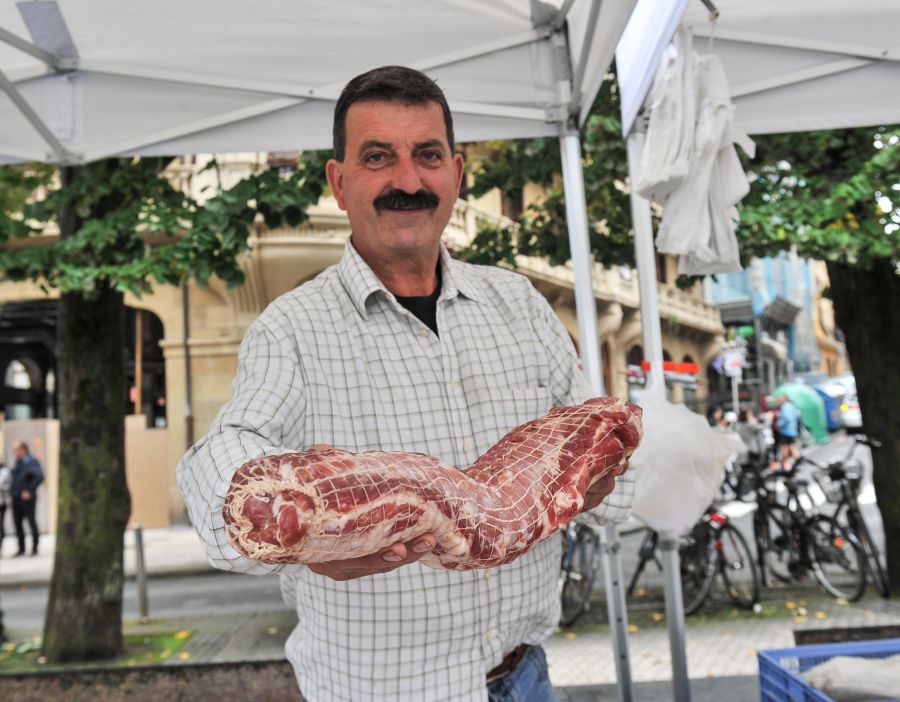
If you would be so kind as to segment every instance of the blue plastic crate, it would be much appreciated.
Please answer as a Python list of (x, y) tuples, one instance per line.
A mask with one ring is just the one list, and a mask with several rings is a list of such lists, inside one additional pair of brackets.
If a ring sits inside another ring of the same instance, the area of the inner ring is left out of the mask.
[(798, 646), (793, 648), (764, 650), (758, 652), (760, 693), (761, 702), (834, 702), (832, 698), (817, 690), (807, 683), (799, 674), (824, 662), (835, 656), (857, 656), (867, 658), (882, 658), (900, 654), (900, 638), (882, 640)]

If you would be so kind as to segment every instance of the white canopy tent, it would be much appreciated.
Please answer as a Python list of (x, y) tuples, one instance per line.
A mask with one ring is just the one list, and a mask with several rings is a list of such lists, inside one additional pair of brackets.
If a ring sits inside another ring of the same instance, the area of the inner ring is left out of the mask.
[[(572, 254), (576, 278), (576, 299), (585, 370), (596, 395), (603, 394), (578, 130), (588, 113), (636, 0), (496, 0), (435, 0), (415, 5), (399, 0), (268, 0), (263, 4), (226, 0), (22, 0), (0, 0), (0, 162), (41, 161), (76, 164), (116, 155), (174, 155), (188, 153), (330, 148), (333, 104), (345, 83), (359, 73), (379, 65), (400, 64), (422, 69), (439, 82), (453, 110), (457, 142), (550, 135), (560, 138)], [(626, 638), (627, 625), (616, 530), (605, 529), (604, 567), (620, 699), (633, 699)]]
[(486, 3), (475, 0), (439, 0), (412, 5), (404, 0), (268, 0), (264, 4), (229, 0), (58, 0), (0, 0), (0, 88), (6, 93), (0, 101), (0, 156), (8, 160), (45, 160), (74, 163), (120, 154), (167, 154), (329, 148), (333, 102), (348, 79), (376, 65), (405, 64), (426, 71), (444, 88), (455, 114), (458, 141), (557, 135), (571, 113), (584, 118), (608, 68), (616, 42), (636, 1), (555, 0), (551, 2), (512, 0)]
[[(596, 392), (603, 392), (597, 340), (577, 128), (585, 118), (636, 0), (496, 0), (434, 0), (416, 5), (400, 0), (268, 0), (264, 4), (225, 0), (23, 0), (0, 0), (0, 162), (43, 160), (74, 164), (118, 154), (159, 154), (328, 148), (334, 99), (349, 78), (373, 66), (394, 63), (425, 69), (444, 88), (455, 114), (458, 141), (539, 136), (560, 136), (576, 284), (576, 297), (586, 372)], [(900, 4), (893, 0), (714, 0), (721, 17), (711, 28), (704, 6), (692, 2), (685, 15), (700, 51), (709, 51), (707, 35), (713, 34), (736, 98), (738, 121), (752, 133), (900, 122), (900, 55), (894, 36), (900, 25)], [(639, 0), (635, 23), (620, 47), (619, 72), (631, 164), (640, 145), (631, 128), (661, 54), (685, 9), (688, 0)], [(645, 344), (653, 373), (661, 375), (662, 348), (658, 322), (652, 241), (646, 202), (633, 201)], [(606, 575), (610, 604), (621, 698), (632, 699), (624, 632), (626, 627), (617, 558), (609, 558)], [(615, 549), (615, 533), (608, 532), (608, 552)]]
[[(750, 135), (900, 123), (900, 44), (896, 39), (900, 24), (900, 4), (892, 0), (858, 0), (852, 4), (841, 0), (714, 0), (710, 3), (664, 0), (640, 0), (615, 52), (622, 100), (623, 131), (627, 138), (630, 173), (636, 174), (643, 142), (642, 125), (638, 117), (662, 55), (679, 24), (685, 24), (694, 36), (694, 48), (700, 53), (715, 52), (724, 64), (739, 125)], [(662, 391), (662, 345), (655, 285), (655, 261), (649, 202), (632, 192), (632, 207), (645, 353), (651, 364), (651, 386)], [(675, 700), (690, 700), (676, 546), (673, 539), (665, 539), (666, 593)], [(712, 4), (719, 17), (713, 19), (707, 5)]]

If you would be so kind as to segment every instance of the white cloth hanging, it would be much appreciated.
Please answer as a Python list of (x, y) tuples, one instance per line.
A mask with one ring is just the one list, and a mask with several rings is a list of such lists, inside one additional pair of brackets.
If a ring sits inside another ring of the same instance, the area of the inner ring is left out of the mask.
[[(729, 89), (721, 61), (714, 55), (699, 56), (691, 47), (689, 33), (681, 28), (658, 71), (650, 98), (650, 116), (640, 174), (635, 183), (639, 193), (664, 206), (656, 243), (659, 252), (680, 256), (679, 273), (695, 275), (732, 272), (741, 270), (735, 227), (737, 220), (736, 204), (749, 192), (749, 184), (733, 144), (737, 143), (752, 157), (756, 146), (735, 124)], [(678, 109), (678, 102), (688, 105)]]
[(647, 98), (651, 120), (647, 130), (638, 173), (634, 178), (634, 187), (645, 198), (663, 204), (671, 191), (682, 181), (689, 171), (694, 148), (696, 101), (694, 93), (694, 64), (696, 53), (692, 50), (690, 32), (680, 27), (672, 43), (665, 51)]

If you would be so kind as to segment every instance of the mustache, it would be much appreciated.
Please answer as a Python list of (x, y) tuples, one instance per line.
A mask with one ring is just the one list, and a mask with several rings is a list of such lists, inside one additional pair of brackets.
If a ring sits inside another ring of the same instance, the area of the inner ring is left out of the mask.
[(376, 198), (373, 203), (377, 211), (386, 210), (402, 210), (435, 209), (439, 203), (439, 197), (429, 190), (421, 189), (413, 193), (408, 193), (401, 190), (392, 189)]

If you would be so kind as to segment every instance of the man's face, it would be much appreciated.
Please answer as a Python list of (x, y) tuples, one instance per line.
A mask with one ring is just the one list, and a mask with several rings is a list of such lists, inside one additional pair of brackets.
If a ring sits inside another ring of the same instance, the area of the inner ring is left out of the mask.
[(348, 213), (354, 247), (370, 265), (386, 265), (412, 257), (435, 265), (440, 238), (449, 220), (460, 187), (463, 170), (463, 158), (450, 151), (442, 110), (437, 103), (411, 106), (398, 102), (368, 101), (351, 104), (346, 116), (346, 148), (343, 162), (332, 160), (327, 165), (328, 180), (339, 206)]
[(16, 444), (14, 447), (14, 454), (17, 459), (22, 459), (26, 454), (25, 447), (20, 444)]

